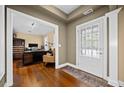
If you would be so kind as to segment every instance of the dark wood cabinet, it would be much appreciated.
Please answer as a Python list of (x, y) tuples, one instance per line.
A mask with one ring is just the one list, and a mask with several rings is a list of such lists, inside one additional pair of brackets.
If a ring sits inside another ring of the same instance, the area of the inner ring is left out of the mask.
[(14, 38), (13, 41), (13, 46), (25, 46), (25, 40), (24, 39)]
[(22, 59), (23, 57), (23, 55), (25, 47), (25, 40), (24, 39), (14, 38), (13, 41), (13, 58), (16, 59)]
[(24, 51), (24, 46), (13, 46), (13, 58), (16, 59), (22, 59)]
[(31, 64), (33, 61), (33, 54), (31, 53), (24, 53), (23, 56), (23, 65)]

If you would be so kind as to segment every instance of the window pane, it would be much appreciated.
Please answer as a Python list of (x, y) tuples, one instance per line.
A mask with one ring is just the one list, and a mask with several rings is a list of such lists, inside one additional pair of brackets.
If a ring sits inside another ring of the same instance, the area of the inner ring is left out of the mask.
[(85, 45), (86, 40), (85, 42), (86, 35), (85, 34), (85, 29), (84, 29), (82, 30), (81, 31), (81, 41), (82, 45), (81, 43), (81, 48), (85, 48), (85, 47), (86, 43)]
[(90, 25), (86, 27), (85, 26), (82, 30), (81, 28), (81, 55), (86, 56), (92, 57), (99, 58), (99, 49), (98, 51), (100, 36), (99, 29), (99, 25), (97, 24), (93, 25), (95, 24), (91, 25)]

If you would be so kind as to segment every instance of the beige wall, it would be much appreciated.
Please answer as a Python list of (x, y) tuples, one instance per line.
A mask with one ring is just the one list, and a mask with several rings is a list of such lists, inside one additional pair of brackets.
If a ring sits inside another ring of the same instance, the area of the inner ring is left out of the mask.
[(119, 16), (119, 80), (123, 81), (124, 83), (124, 8), (120, 11)]
[(52, 32), (54, 31), (50, 32), (47, 34), (48, 38), (48, 42), (53, 43), (54, 43), (54, 32)]
[(27, 14), (29, 14), (30, 15), (46, 21), (56, 24), (59, 26), (59, 44), (61, 44), (61, 47), (59, 49), (59, 63), (61, 64), (66, 62), (66, 24), (60, 21), (54, 16), (52, 16), (52, 14), (47, 13), (43, 10), (38, 8), (31, 8), (35, 6), (24, 6), (18, 5), (20, 6), (6, 6), (8, 7), (24, 13)]
[(66, 51), (67, 55), (67, 62), (74, 64), (76, 64), (76, 26), (78, 25), (86, 22), (99, 17), (102, 16), (107, 12), (108, 12), (108, 7), (104, 7), (98, 10), (92, 14), (81, 18), (75, 21), (68, 24), (67, 31), (67, 53)]
[(17, 32), (16, 31), (17, 38), (20, 38), (25, 40), (25, 47), (28, 47), (29, 43), (34, 43), (38, 44), (38, 48), (41, 48), (41, 45), (43, 45), (43, 36), (39, 35), (34, 35), (28, 34)]

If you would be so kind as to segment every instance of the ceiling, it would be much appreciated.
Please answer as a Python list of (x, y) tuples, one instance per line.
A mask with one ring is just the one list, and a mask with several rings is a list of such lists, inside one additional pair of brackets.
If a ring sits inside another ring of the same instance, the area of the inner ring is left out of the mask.
[[(41, 12), (45, 12), (46, 13), (50, 16), (58, 20), (59, 18), (59, 20), (67, 23), (71, 22), (80, 18), (88, 15), (91, 14), (99, 9), (103, 7), (105, 8), (106, 6), (106, 8), (109, 6), (101, 5), (38, 5), (40, 6), (36, 8), (35, 6), (35, 9), (37, 9)], [(88, 11), (91, 10), (93, 11), (92, 12), (90, 12)], [(87, 13), (87, 15), (85, 14)]]
[(59, 9), (64, 12), (64, 13), (69, 14), (80, 6), (81, 5), (55, 5), (55, 7)]
[(14, 25), (14, 32), (19, 32), (28, 34), (39, 35), (46, 35), (48, 32), (53, 31), (54, 31), (54, 28), (46, 24), (36, 20), (31, 17), (26, 16), (18, 13), (14, 13), (14, 23), (13, 21)]

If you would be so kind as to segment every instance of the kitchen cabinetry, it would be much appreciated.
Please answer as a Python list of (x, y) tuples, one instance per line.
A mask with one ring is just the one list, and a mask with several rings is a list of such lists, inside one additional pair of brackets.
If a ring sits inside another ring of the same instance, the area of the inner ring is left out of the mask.
[(14, 38), (13, 41), (13, 59), (22, 59), (23, 57), (24, 50), (25, 46), (25, 40), (24, 39)]

